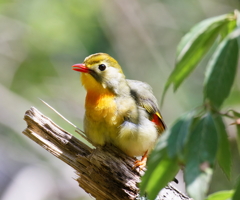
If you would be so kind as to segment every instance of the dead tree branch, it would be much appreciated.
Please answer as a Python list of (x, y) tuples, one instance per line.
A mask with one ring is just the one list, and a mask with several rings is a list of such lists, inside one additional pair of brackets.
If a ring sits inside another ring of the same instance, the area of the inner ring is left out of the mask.
[[(27, 123), (27, 128), (22, 132), (28, 137), (55, 156), (63, 161), (75, 169), (79, 177), (77, 179), (80, 186), (88, 193), (89, 193), (98, 200), (126, 200), (139, 198), (139, 190), (138, 185), (141, 175), (143, 175), (143, 171), (139, 172), (132, 169), (135, 160), (132, 158), (126, 155), (113, 146), (109, 145), (101, 147), (91, 148), (72, 135), (61, 128), (50, 119), (39, 112), (36, 108), (32, 107), (31, 109), (26, 111), (24, 119)], [(184, 195), (169, 184), (168, 186), (161, 191), (158, 200), (189, 200), (189, 198)]]

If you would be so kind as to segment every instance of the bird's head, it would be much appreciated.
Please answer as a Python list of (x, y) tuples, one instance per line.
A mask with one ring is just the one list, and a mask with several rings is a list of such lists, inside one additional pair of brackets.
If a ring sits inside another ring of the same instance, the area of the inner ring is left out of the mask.
[(85, 58), (84, 62), (80, 64), (76, 64), (72, 66), (72, 69), (76, 71), (81, 72), (81, 79), (82, 83), (88, 92), (89, 89), (90, 90), (100, 90), (105, 89), (114, 90), (119, 84), (122, 80), (125, 80), (125, 77), (120, 66), (116, 60), (107, 54), (105, 53), (97, 53), (89, 56)]

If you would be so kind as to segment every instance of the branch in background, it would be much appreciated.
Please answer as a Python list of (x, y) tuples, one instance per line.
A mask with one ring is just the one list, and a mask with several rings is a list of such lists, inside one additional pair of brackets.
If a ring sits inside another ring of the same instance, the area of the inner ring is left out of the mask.
[[(139, 192), (138, 183), (140, 182), (140, 178), (144, 173), (143, 171), (139, 172), (133, 169), (134, 163), (134, 159), (126, 155), (113, 146), (111, 145), (106, 145), (102, 147), (91, 148), (69, 133), (64, 130), (47, 117), (40, 113), (36, 108), (32, 107), (30, 110), (26, 111), (24, 118), (28, 126), (23, 132), (28, 137), (55, 156), (63, 161), (75, 169), (78, 176), (77, 180), (80, 187), (97, 199), (110, 200), (126, 200), (139, 198)], [(157, 199), (166, 200), (174, 199), (175, 200), (191, 200), (169, 184), (159, 194)]]

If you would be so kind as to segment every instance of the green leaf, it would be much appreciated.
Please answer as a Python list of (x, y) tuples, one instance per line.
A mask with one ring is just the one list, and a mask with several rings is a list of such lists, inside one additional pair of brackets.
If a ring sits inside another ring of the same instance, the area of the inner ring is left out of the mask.
[(195, 121), (195, 125), (191, 130), (187, 146), (186, 159), (187, 160), (196, 159), (200, 161), (200, 163), (203, 162), (208, 161), (212, 166), (215, 161), (217, 153), (218, 145), (218, 136), (217, 129), (216, 129), (212, 115), (208, 112), (207, 114), (196, 122)]
[(236, 125), (237, 131), (237, 143), (239, 152), (240, 154), (240, 125)]
[(184, 171), (186, 176), (186, 173), (196, 173), (196, 177), (187, 185), (187, 191), (190, 196), (195, 200), (203, 200), (207, 192), (209, 186), (213, 171), (211, 167), (210, 169), (209, 167), (204, 170), (204, 172), (202, 172), (194, 167), (195, 168), (191, 168), (196, 170), (192, 171), (188, 170), (190, 169), (185, 169)]
[(222, 191), (214, 193), (208, 196), (205, 200), (230, 200), (234, 192), (233, 190), (230, 190), (226, 191)]
[(234, 10), (235, 17), (238, 19), (236, 21), (238, 22), (236, 22), (238, 27), (240, 27), (240, 14), (239, 10)]
[(167, 141), (169, 136), (169, 132), (167, 131), (163, 133), (159, 139), (155, 147), (151, 153), (147, 161), (147, 170), (142, 178), (141, 187), (142, 196), (144, 192), (145, 191), (149, 181), (151, 178), (152, 174), (156, 167), (159, 163), (162, 158), (164, 153), (167, 146)]
[(172, 157), (178, 155), (178, 157), (181, 157), (183, 153), (183, 149), (188, 139), (189, 131), (189, 129), (192, 123), (194, 115), (195, 112), (189, 112), (191, 113), (187, 113), (179, 118), (170, 129), (166, 130), (171, 133), (169, 133), (168, 143), (167, 147), (169, 156)]
[(238, 44), (236, 38), (232, 38), (231, 35), (230, 35), (220, 43), (208, 64), (205, 79), (204, 89), (204, 93), (205, 99), (208, 99), (214, 106), (219, 107), (221, 106), (224, 101), (228, 96), (233, 83), (236, 72), (238, 59)]
[(238, 181), (236, 185), (235, 191), (233, 195), (232, 200), (239, 200), (240, 194), (240, 179), (238, 179)]
[(177, 51), (177, 59), (175, 68), (169, 77), (165, 85), (162, 99), (163, 99), (168, 88), (173, 82), (175, 92), (179, 86), (185, 78), (189, 75), (212, 46), (217, 37), (220, 33), (224, 26), (228, 26), (228, 23), (232, 21), (233, 14), (227, 14), (205, 20), (194, 26), (189, 33), (184, 36), (178, 46)]
[[(238, 124), (236, 124), (237, 134), (237, 143), (239, 152), (240, 154), (240, 125)], [(237, 111), (232, 111), (235, 117), (235, 118), (239, 120), (240, 118), (240, 113), (236, 112)]]
[(213, 119), (210, 113), (208, 113), (202, 118), (198, 120), (190, 133), (190, 135), (187, 146), (186, 151), (186, 166), (184, 170), (185, 172), (185, 180), (187, 188), (188, 193), (196, 200), (202, 200), (206, 194), (211, 177), (212, 173), (212, 168), (215, 161), (217, 152), (218, 144), (218, 138), (217, 131), (215, 127)]
[(200, 36), (203, 36), (200, 34), (204, 34), (206, 31), (210, 31), (217, 28), (223, 24), (223, 22), (226, 26), (228, 23), (228, 22), (232, 22), (232, 18), (234, 17), (233, 13), (229, 13), (231, 14), (226, 14), (215, 17), (214, 17), (207, 19), (204, 20), (195, 25), (190, 31), (190, 32), (185, 35), (181, 40), (177, 48), (177, 61), (183, 58), (186, 52), (189, 50), (190, 46), (190, 45), (194, 44), (195, 40)]
[[(142, 181), (140, 185), (141, 194), (142, 194), (146, 193), (148, 198), (151, 200), (154, 200), (158, 194), (161, 189), (166, 186), (169, 182), (173, 180), (179, 169), (178, 163), (176, 158), (170, 158), (168, 157), (166, 149), (163, 149), (161, 153), (161, 158), (157, 161), (157, 165), (151, 167), (155, 167), (150, 170), (148, 169), (142, 178)], [(150, 159), (150, 164), (154, 162), (151, 162), (152, 156), (152, 154), (149, 159)], [(154, 160), (155, 165), (156, 164), (156, 160)]]
[(231, 176), (231, 170), (232, 162), (231, 157), (230, 146), (228, 138), (228, 135), (226, 131), (226, 128), (222, 119), (222, 117), (218, 116), (214, 118), (214, 122), (217, 130), (218, 136), (218, 143), (219, 147), (218, 148), (217, 159), (220, 166), (223, 171), (227, 177), (229, 180)]
[(240, 118), (240, 113), (234, 110), (231, 110), (236, 118)]
[(230, 22), (226, 24), (226, 27), (225, 25), (221, 31), (221, 38), (222, 40), (226, 38), (236, 27), (237, 25), (237, 21), (235, 20), (231, 20), (233, 21), (228, 21)]

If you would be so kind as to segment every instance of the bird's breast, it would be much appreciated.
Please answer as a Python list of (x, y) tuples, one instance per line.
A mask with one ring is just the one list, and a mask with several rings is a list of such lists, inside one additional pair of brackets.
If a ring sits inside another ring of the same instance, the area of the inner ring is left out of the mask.
[(91, 91), (87, 93), (85, 104), (86, 112), (86, 116), (89, 117), (89, 120), (92, 120), (97, 122), (106, 123), (106, 127), (108, 124), (109, 126), (113, 125), (117, 125), (119, 123), (119, 119), (117, 116), (117, 106), (115, 100), (115, 96), (114, 94), (110, 92), (101, 93), (91, 92)]

